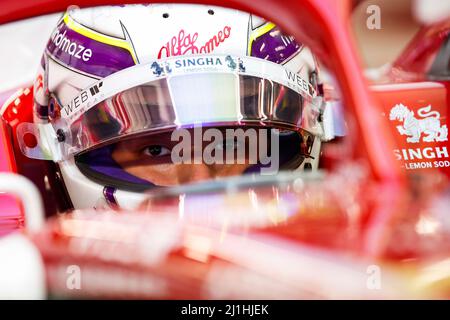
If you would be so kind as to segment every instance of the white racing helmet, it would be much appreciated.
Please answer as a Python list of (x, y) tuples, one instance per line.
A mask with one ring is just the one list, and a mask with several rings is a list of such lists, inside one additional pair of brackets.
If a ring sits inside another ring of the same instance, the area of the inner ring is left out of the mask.
[[(323, 104), (318, 86), (318, 69), (314, 58), (309, 50), (290, 36), (285, 35), (272, 23), (241, 11), (201, 5), (173, 5), (151, 4), (95, 7), (87, 9), (71, 8), (63, 15), (49, 41), (41, 61), (41, 66), (34, 88), (35, 110), (35, 122), (21, 124), (17, 131), (22, 152), (29, 157), (57, 162), (69, 197), (75, 209), (111, 205), (132, 209), (144, 199), (144, 191), (160, 186), (126, 171), (112, 156), (118, 142), (164, 136), (178, 128), (211, 127), (254, 127), (275, 130), (279, 136), (280, 168), (294, 170), (317, 169), (321, 138), (323, 131), (321, 120)], [(24, 137), (31, 132), (38, 142), (31, 146)], [(243, 173), (257, 173), (259, 166), (253, 166)]]

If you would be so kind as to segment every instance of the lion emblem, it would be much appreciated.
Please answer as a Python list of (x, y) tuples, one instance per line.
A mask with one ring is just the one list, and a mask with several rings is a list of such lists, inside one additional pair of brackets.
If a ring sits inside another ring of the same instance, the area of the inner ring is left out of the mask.
[(399, 121), (404, 123), (396, 127), (399, 133), (407, 136), (407, 142), (412, 143), (416, 143), (420, 142), (422, 134), (426, 135), (422, 138), (424, 142), (443, 141), (447, 141), (448, 129), (446, 125), (441, 126), (440, 119), (440, 113), (436, 111), (431, 111), (431, 105), (421, 108), (416, 112), (421, 119), (416, 118), (411, 110), (403, 104), (396, 104), (390, 111), (389, 119), (392, 121)]

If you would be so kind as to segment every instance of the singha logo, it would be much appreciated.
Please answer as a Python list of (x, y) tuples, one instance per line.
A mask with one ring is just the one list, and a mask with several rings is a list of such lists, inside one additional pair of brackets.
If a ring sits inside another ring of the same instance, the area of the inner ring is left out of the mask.
[(419, 119), (414, 116), (414, 111), (408, 110), (410, 109), (402, 104), (396, 104), (390, 111), (389, 119), (392, 121), (399, 121), (404, 123), (396, 127), (400, 134), (408, 136), (406, 141), (409, 143), (419, 143), (422, 135), (422, 134), (426, 135), (422, 138), (424, 142), (443, 141), (447, 141), (448, 131), (447, 125), (441, 125), (440, 120), (440, 113), (436, 111), (431, 111), (431, 105), (420, 108), (417, 113), (423, 119)]
[(227, 65), (231, 70), (235, 70), (238, 64), (239, 67), (239, 71), (241, 72), (245, 72), (246, 69), (244, 65), (242, 60), (239, 57), (238, 59), (238, 63), (237, 65), (234, 59), (229, 55), (227, 55), (225, 59), (227, 61)]

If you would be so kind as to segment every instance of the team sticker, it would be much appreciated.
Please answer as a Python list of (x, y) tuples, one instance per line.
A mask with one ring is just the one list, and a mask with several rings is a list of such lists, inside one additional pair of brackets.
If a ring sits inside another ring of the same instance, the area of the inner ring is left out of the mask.
[[(267, 65), (261, 66), (261, 62), (256, 62), (254, 58), (245, 59), (228, 55), (226, 56), (215, 56), (185, 57), (167, 61), (154, 61), (150, 66), (151, 73), (155, 79), (165, 76), (198, 72), (232, 72), (243, 73), (263, 77), (267, 77), (284, 85), (299, 93), (303, 93), (308, 96), (315, 96), (315, 91), (311, 84), (301, 77), (300, 75), (289, 70), (280, 65), (268, 62)], [(135, 69), (129, 68), (110, 76), (83, 91), (69, 103), (63, 107), (61, 113), (62, 117), (71, 120), (75, 119), (110, 93), (105, 88), (104, 82), (111, 77), (120, 77), (128, 80), (123, 82), (124, 90), (129, 89), (126, 87), (129, 79), (134, 77), (127, 77), (127, 73), (131, 73), (136, 74)], [(143, 70), (148, 70), (148, 66), (139, 65), (138, 68), (146, 68)], [(144, 78), (141, 73), (140, 78)], [(147, 82), (152, 80), (147, 78)]]

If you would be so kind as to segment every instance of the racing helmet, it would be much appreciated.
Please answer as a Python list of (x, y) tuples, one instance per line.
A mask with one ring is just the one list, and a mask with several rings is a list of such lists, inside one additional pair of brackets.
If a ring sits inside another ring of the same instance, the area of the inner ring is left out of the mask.
[[(149, 141), (167, 140), (167, 135), (181, 128), (193, 130), (199, 126), (215, 128), (260, 128), (278, 136), (280, 169), (299, 170), (317, 170), (322, 132), (321, 120), (323, 103), (318, 82), (318, 68), (315, 59), (308, 48), (282, 32), (276, 25), (252, 14), (213, 6), (178, 4), (138, 4), (132, 5), (105, 6), (83, 9), (71, 7), (63, 14), (49, 40), (42, 58), (34, 87), (34, 123), (22, 123), (17, 130), (21, 151), (29, 157), (57, 162), (68, 195), (75, 208), (118, 206), (128, 209), (135, 208), (145, 197), (144, 191), (164, 186), (132, 173), (115, 156), (119, 144), (126, 147)], [(242, 174), (257, 174), (263, 166), (259, 163), (245, 169)], [(160, 144), (152, 143), (150, 154), (162, 154)], [(29, 134), (33, 134), (36, 144), (30, 144), (25, 138)]]

